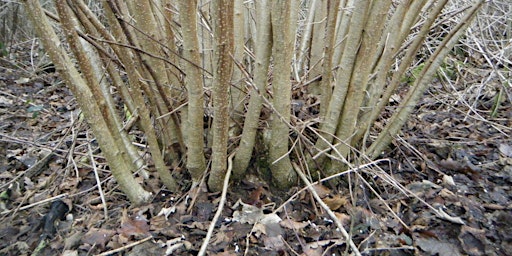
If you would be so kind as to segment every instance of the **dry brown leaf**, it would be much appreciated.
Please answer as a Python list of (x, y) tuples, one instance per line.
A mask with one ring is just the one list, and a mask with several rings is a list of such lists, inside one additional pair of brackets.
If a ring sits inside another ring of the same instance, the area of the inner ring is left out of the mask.
[(341, 195), (336, 195), (333, 197), (327, 197), (322, 199), (322, 200), (330, 209), (334, 211), (338, 209), (347, 203), (347, 199), (344, 197), (339, 196)]
[(264, 190), (263, 186), (259, 186), (256, 190), (252, 191), (249, 196), (248, 201), (247, 203), (253, 205), (258, 205), (260, 204), (260, 200), (262, 195), (264, 191)]
[(112, 230), (91, 228), (84, 236), (82, 239), (82, 242), (90, 245), (94, 245), (102, 249), (106, 247), (105, 246), (116, 232)]
[(430, 238), (416, 237), (414, 240), (417, 246), (430, 255), (451, 255), (456, 256), (461, 255), (461, 254), (456, 245), (451, 243), (440, 241), (439, 240), (434, 238)]
[(273, 251), (277, 251), (286, 249), (286, 248), (285, 244), (281, 235), (277, 236), (264, 236), (263, 239), (264, 244), (266, 249)]
[(306, 227), (310, 224), (307, 222), (299, 222), (289, 219), (285, 219), (287, 220), (284, 220), (279, 223), (282, 227), (294, 230), (301, 229)]
[(304, 253), (300, 255), (302, 256), (302, 255), (306, 256), (310, 256), (323, 255), (324, 251), (324, 247), (329, 245), (331, 244), (340, 245), (344, 244), (344, 241), (339, 239), (330, 239), (328, 240), (322, 240), (316, 241), (309, 243), (306, 244), (304, 248)]
[(146, 236), (150, 235), (149, 230), (150, 227), (147, 220), (144, 216), (139, 214), (132, 218), (129, 217), (125, 209), (124, 211), (123, 209), (123, 214), (121, 222), (121, 227), (118, 231), (120, 235), (127, 237), (134, 236)]
[(214, 254), (210, 254), (213, 256), (236, 256), (237, 254), (233, 251), (225, 251), (223, 252), (216, 253)]
[(314, 190), (316, 191), (320, 198), (324, 198), (331, 194), (332, 191), (328, 188), (320, 184), (317, 184), (313, 185)]
[(337, 212), (334, 212), (334, 213), (337, 218), (344, 226), (349, 224), (350, 222), (350, 216), (346, 214)]
[(482, 229), (478, 229), (474, 228), (465, 225), (461, 227), (461, 232), (458, 237), (458, 238), (464, 251), (470, 255), (485, 255), (486, 233), (486, 231)]

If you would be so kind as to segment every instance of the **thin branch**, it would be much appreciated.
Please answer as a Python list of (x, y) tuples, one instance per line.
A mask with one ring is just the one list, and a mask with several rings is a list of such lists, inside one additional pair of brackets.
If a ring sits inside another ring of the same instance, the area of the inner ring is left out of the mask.
[(113, 250), (107, 251), (97, 255), (98, 256), (103, 256), (112, 255), (118, 252), (122, 252), (123, 251), (150, 240), (154, 237), (152, 236), (148, 236), (148, 237), (121, 247)]
[[(108, 218), (108, 212), (107, 208), (106, 201), (101, 185), (101, 182), (96, 165), (96, 162), (94, 158), (92, 153), (93, 151), (91, 145), (91, 143), (87, 143), (89, 157), (90, 157), (92, 167), (94, 172), (95, 178), (97, 184), (98, 190), (101, 200), (104, 211), (105, 219), (106, 221)], [(88, 136), (88, 131), (86, 134), (87, 138)]]
[(315, 199), (320, 205), (328, 214), (334, 222), (345, 238), (356, 256), (361, 256), (361, 254), (359, 250), (348, 233), (345, 229), (340, 221), (332, 211), (322, 200), (316, 191), (313, 187), (312, 183), (308, 180), (306, 176), (295, 162), (292, 162), (294, 169), (300, 177), (305, 184), (307, 185), (307, 189), (312, 193)]
[(226, 199), (227, 192), (229, 185), (229, 181), (231, 174), (233, 163), (232, 161), (235, 154), (234, 155), (234, 151), (228, 158), (228, 166), (224, 180), (223, 187), (221, 195), (221, 197), (218, 208), (212, 220), (208, 229), (207, 234), (203, 242), (199, 252), (197, 256), (202, 256), (206, 254), (206, 250), (210, 239), (211, 239), (215, 225), (219, 218), (222, 212)]
[(2, 211), (0, 214), (7, 214), (15, 211), (19, 211), (24, 210), (49, 202), (59, 199), (68, 197), (68, 194), (66, 193), (45, 199), (22, 207), (16, 208), (18, 209), (8, 210)]

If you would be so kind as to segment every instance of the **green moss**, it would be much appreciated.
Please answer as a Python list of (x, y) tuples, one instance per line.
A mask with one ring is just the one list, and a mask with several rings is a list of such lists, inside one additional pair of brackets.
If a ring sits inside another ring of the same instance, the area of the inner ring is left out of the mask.
[(409, 71), (408, 74), (404, 75), (401, 80), (402, 83), (412, 84), (420, 74), (423, 69), (425, 64), (423, 63), (421, 63)]
[[(457, 70), (464, 68), (465, 64), (461, 61), (457, 61), (445, 60), (440, 66), (438, 72), (436, 76), (438, 79), (443, 78), (447, 78), (451, 80), (455, 80), (458, 74)], [(420, 75), (425, 65), (423, 62), (410, 70), (407, 74), (402, 77), (401, 82), (403, 83), (412, 84)]]
[(4, 43), (2, 42), (0, 42), (0, 57), (3, 57), (8, 55), (8, 52)]

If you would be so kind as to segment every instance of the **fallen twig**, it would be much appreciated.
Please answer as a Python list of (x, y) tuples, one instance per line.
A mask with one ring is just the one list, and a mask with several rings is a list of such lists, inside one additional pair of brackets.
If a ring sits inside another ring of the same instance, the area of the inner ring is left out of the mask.
[(6, 210), (1, 212), (0, 214), (7, 214), (12, 212), (15, 211), (25, 210), (41, 204), (42, 204), (58, 199), (67, 197), (68, 195), (69, 194), (65, 193), (63, 194), (62, 194), (52, 197), (36, 202), (29, 205), (24, 206), (16, 209), (10, 210)]
[(234, 155), (234, 151), (228, 158), (228, 167), (225, 175), (221, 197), (218, 208), (212, 220), (208, 229), (207, 234), (201, 246), (198, 256), (202, 256), (206, 254), (206, 250), (210, 239), (211, 239), (215, 225), (221, 214), (226, 200), (227, 190), (229, 186), (229, 181), (232, 169), (232, 161), (235, 154)]
[[(93, 151), (91, 146), (89, 142), (87, 145), (88, 147), (88, 151), (91, 162), (93, 169), (98, 190), (103, 207), (104, 211), (105, 219), (106, 221), (108, 218), (108, 213), (106, 201), (101, 185), (101, 182), (96, 165), (95, 159), (94, 159), (93, 155)], [(86, 132), (88, 138), (88, 131), (87, 133)]]
[[(389, 161), (388, 159), (379, 159), (381, 160), (376, 160), (366, 164), (361, 165), (357, 167), (346, 170), (347, 171), (340, 172), (311, 183), (313, 185), (319, 184), (321, 183), (346, 174), (361, 170), (368, 168), (372, 166), (376, 166), (379, 163)], [(293, 200), (302, 192), (308, 189), (307, 187), (306, 187), (299, 190), (291, 196), (290, 196), (288, 200), (283, 203), (275, 210), (274, 209), (274, 213), (281, 211), (285, 205)]]
[(153, 238), (153, 236), (149, 236), (143, 239), (132, 243), (122, 247), (112, 250), (104, 252), (100, 254), (95, 255), (97, 256), (103, 256), (112, 255), (118, 252), (120, 252), (135, 246), (143, 243)]
[(353, 241), (348, 233), (344, 228), (341, 222), (331, 210), (322, 200), (318, 194), (313, 187), (313, 184), (308, 180), (306, 176), (299, 167), (296, 163), (292, 162), (292, 164), (295, 170), (300, 177), (303, 182), (307, 185), (307, 189), (311, 192), (315, 199), (319, 204), (328, 214), (334, 222), (343, 235), (347, 241), (347, 242), (355, 255), (357, 256), (361, 256), (361, 254), (359, 250)]

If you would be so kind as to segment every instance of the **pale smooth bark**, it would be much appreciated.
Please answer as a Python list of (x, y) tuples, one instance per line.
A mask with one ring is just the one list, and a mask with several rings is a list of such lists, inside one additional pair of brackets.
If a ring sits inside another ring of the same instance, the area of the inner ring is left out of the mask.
[[(350, 80), (354, 71), (354, 65), (360, 45), (363, 30), (366, 20), (366, 15), (369, 5), (370, 0), (362, 0), (356, 2), (350, 22), (350, 26), (343, 53), (336, 76), (336, 82), (328, 106), (325, 117), (321, 117), (323, 121), (320, 128), (321, 135), (325, 138), (317, 140), (316, 147), (320, 150), (324, 150), (328, 149), (330, 144), (334, 141), (334, 136), (340, 120), (347, 93), (349, 89)], [(321, 157), (318, 162), (323, 163), (323, 157)]]
[(318, 5), (319, 0), (312, 0), (309, 2), (308, 15), (305, 22), (300, 42), (300, 46), (297, 53), (296, 62), (296, 67), (300, 69), (305, 69), (305, 65), (304, 62), (307, 62), (305, 58), (310, 56), (311, 35), (313, 30), (313, 26), (315, 17), (318, 21), (319, 15), (315, 16), (315, 11)]
[[(235, 66), (232, 77), (232, 82), (231, 80), (232, 87), (230, 91), (230, 102), (232, 110), (232, 120), (230, 126), (230, 136), (238, 135), (241, 130), (239, 126), (243, 121), (244, 104), (246, 95), (247, 95), (245, 89), (243, 91), (245, 78), (242, 69)], [(242, 0), (234, 0), (234, 6), (233, 29), (234, 39), (233, 60), (242, 65), (244, 64), (245, 38), (246, 33), (245, 22), (247, 18), (245, 14), (246, 13), (246, 9)]]
[(226, 174), (227, 166), (228, 128), (229, 130), (229, 92), (233, 67), (232, 55), (234, 50), (234, 32), (233, 25), (234, 5), (232, 0), (213, 0), (212, 4), (215, 20), (214, 25), (215, 53), (214, 57), (216, 65), (216, 69), (214, 74), (213, 91), (214, 116), (213, 121), (212, 164), (210, 174), (208, 181), (209, 188), (214, 191), (220, 191), (222, 188), (223, 181)]
[(347, 33), (349, 30), (349, 26), (353, 12), (354, 4), (355, 0), (342, 0), (340, 3), (338, 18), (336, 25), (336, 40), (335, 47), (333, 55), (333, 61), (335, 62), (333, 65), (334, 70), (339, 69), (339, 63), (341, 59), (347, 37)]
[[(395, 91), (399, 84), (401, 78), (414, 59), (416, 53), (424, 40), (425, 36), (434, 19), (428, 19), (409, 47), (405, 50), (405, 55), (401, 60), (399, 68), (392, 74), (392, 81), (388, 84), (389, 75), (386, 71), (391, 70), (392, 66), (395, 62), (394, 56), (396, 56), (415, 22), (414, 18), (418, 16), (426, 2), (426, 0), (413, 1), (409, 0), (398, 6), (395, 12), (389, 21), (386, 29), (380, 41), (380, 48), (383, 48), (382, 53), (376, 54), (374, 62), (376, 66), (373, 71), (375, 75), (375, 79), (370, 81), (368, 85), (368, 100), (365, 102), (360, 114), (357, 132), (354, 138), (355, 142), (361, 140), (364, 134), (368, 133), (372, 125), (388, 103), (391, 96)], [(434, 17), (439, 14), (446, 1), (440, 1), (438, 7), (431, 11), (430, 16)], [(397, 35), (397, 31), (402, 31), (398, 34)]]
[(187, 150), (187, 167), (192, 176), (194, 182), (199, 182), (206, 168), (204, 153), (203, 128), (203, 119), (204, 111), (202, 70), (199, 69), (201, 61), (199, 50), (199, 43), (197, 33), (197, 0), (191, 0), (189, 1), (178, 1), (183, 39), (183, 56), (187, 61), (183, 61), (183, 67), (185, 74), (185, 83), (188, 93)]
[[(320, 87), (321, 91), (320, 100), (321, 103), (325, 103), (330, 101), (332, 89), (333, 79), (333, 57), (336, 35), (336, 23), (339, 11), (340, 0), (328, 0), (327, 5), (326, 30), (325, 34), (322, 67), (322, 79), (320, 83)], [(326, 115), (328, 104), (320, 104), (320, 116), (324, 116)]]
[[(162, 181), (167, 188), (173, 191), (176, 191), (178, 187), (176, 182), (172, 176), (169, 168), (164, 161), (163, 155), (158, 142), (158, 137), (150, 119), (150, 115), (143, 98), (142, 92), (144, 85), (139, 80), (136, 74), (139, 73), (128, 58), (131, 56), (130, 52), (126, 52), (124, 48), (121, 49), (115, 48), (119, 51), (118, 54), (128, 70), (133, 70), (133, 73), (128, 73), (128, 77), (132, 88), (130, 91), (131, 99), (136, 103), (135, 108), (132, 113), (139, 115), (141, 128), (144, 130), (146, 135), (150, 152), (152, 156), (155, 167)], [(132, 34), (127, 32), (127, 28), (125, 28), (124, 33), (127, 37), (127, 41), (131, 41), (132, 45), (136, 44), (137, 40), (132, 37)], [(154, 100), (160, 97), (155, 94), (149, 94), (154, 95), (153, 106), (162, 104), (162, 100)], [(132, 55), (143, 62), (141, 57), (138, 52), (137, 52)], [(109, 5), (107, 11), (107, 12), (111, 12), (114, 5)], [(121, 27), (114, 30), (122, 30), (122, 26), (125, 21), (121, 20), (120, 23)], [(118, 24), (112, 20), (111, 24), (114, 26)], [(121, 34), (119, 38), (124, 38)], [(122, 33), (121, 31), (117, 31), (118, 33)], [(107, 15), (112, 16), (112, 13)], [(158, 62), (159, 66), (162, 63)]]
[[(105, 68), (112, 80), (112, 82), (118, 89), (126, 104), (130, 111), (134, 110), (134, 104), (129, 95), (128, 91), (124, 85), (118, 72), (112, 64), (112, 60), (107, 55), (104, 51), (96, 51), (92, 44), (88, 44), (92, 41), (90, 39), (86, 42), (84, 38), (80, 38), (81, 46), (86, 52), (85, 54), (91, 59), (90, 62), (96, 81), (99, 81), (102, 93), (105, 99), (110, 112), (112, 113), (116, 113), (115, 104), (110, 91), (110, 84), (108, 84), (105, 78), (105, 71), (101, 70), (105, 67)], [(87, 35), (90, 35), (98, 37), (111, 38), (111, 36), (88, 7), (82, 0), (71, 2), (76, 6), (78, 11), (76, 12), (77, 18), (83, 27)], [(128, 137), (127, 133), (123, 128), (121, 117), (118, 115), (113, 115), (112, 117), (117, 126), (112, 131), (119, 131), (128, 154), (133, 162), (136, 164), (137, 170), (141, 170), (145, 164), (137, 150)]]
[[(158, 137), (159, 141), (163, 148), (169, 149), (171, 144), (179, 141), (179, 132), (173, 115), (166, 115), (173, 110), (173, 102), (170, 101), (174, 96), (171, 92), (171, 85), (168, 79), (168, 65), (161, 59), (155, 58), (150, 56), (163, 56), (165, 43), (163, 42), (165, 37), (165, 30), (162, 25), (163, 13), (158, 2), (147, 0), (140, 1), (128, 2), (130, 9), (130, 13), (133, 17), (137, 29), (128, 36), (133, 45), (138, 46), (147, 54), (141, 54), (137, 51), (135, 54), (143, 68), (144, 77), (152, 82), (146, 83), (145, 91), (153, 100), (152, 105), (156, 107), (154, 111), (159, 117), (157, 120), (160, 132)], [(162, 170), (165, 167), (163, 159), (155, 163), (160, 175), (163, 175), (163, 179), (167, 181), (171, 178), (168, 171)]]
[(67, 37), (66, 38), (70, 46), (71, 50), (77, 59), (82, 74), (87, 86), (94, 98), (95, 102), (90, 102), (90, 104), (96, 104), (99, 108), (101, 112), (101, 116), (105, 122), (111, 137), (114, 141), (116, 147), (121, 153), (120, 155), (124, 162), (131, 163), (133, 173), (136, 169), (134, 163), (138, 160), (139, 156), (130, 154), (133, 150), (133, 146), (128, 140), (125, 132), (121, 128), (121, 123), (115, 109), (113, 101), (110, 94), (107, 89), (100, 84), (99, 77), (94, 73), (100, 69), (95, 62), (94, 55), (86, 51), (91, 47), (86, 47), (79, 37), (77, 31), (78, 25), (74, 16), (66, 1), (56, 1), (57, 10), (61, 19), (61, 24)]
[(274, 67), (272, 88), (273, 94), (272, 102), (273, 106), (272, 120), (270, 122), (271, 136), (271, 140), (269, 144), (269, 159), (274, 184), (281, 188), (286, 188), (296, 182), (296, 174), (293, 170), (288, 153), (289, 151), (289, 128), (291, 105), (291, 85), (290, 81), (292, 56), (295, 40), (295, 33), (294, 35), (296, 21), (293, 17), (292, 13), (298, 11), (293, 9), (295, 0), (289, 1), (276, 1), (272, 3), (272, 9), (271, 18), (272, 22)]
[(328, 7), (330, 0), (315, 0), (316, 7), (312, 10), (314, 13), (314, 19), (312, 25), (311, 37), (308, 45), (310, 49), (308, 71), (308, 77), (313, 78), (321, 74), (322, 74), (322, 62), (324, 58), (324, 44), (320, 43), (329, 35), (326, 34), (327, 18), (329, 12)]
[[(147, 164), (133, 144), (123, 124), (130, 115), (137, 120), (136, 129), (142, 131), (154, 164), (163, 183), (172, 190), (179, 189), (169, 170), (169, 162), (176, 167), (184, 162), (191, 173), (193, 184), (197, 185), (206, 170), (205, 147), (211, 152), (211, 170), (208, 184), (211, 190), (219, 191), (225, 171), (229, 143), (239, 141), (233, 165), (234, 178), (243, 180), (256, 148), (260, 168), (262, 157), (267, 154), (274, 184), (284, 189), (297, 182), (289, 154), (296, 151), (299, 158), (304, 155), (300, 148), (290, 148), (289, 131), (300, 132), (301, 128), (315, 132), (315, 137), (299, 133), (299, 139), (315, 142), (315, 158), (305, 160), (316, 160), (314, 173), (330, 174), (363, 159), (374, 158), (387, 146), (403, 124), (444, 58), (483, 1), (466, 10), (467, 16), (447, 36), (424, 66), (396, 111), (373, 143), (368, 138), (369, 131), (375, 132), (373, 124), (398, 88), (402, 77), (410, 68), (429, 31), (438, 19), (448, 0), (381, 0), (313, 0), (301, 9), (307, 20), (297, 29), (299, 1), (194, 0), (190, 1), (157, 0), (125, 1), (103, 1), (104, 19), (97, 18), (82, 0), (73, 1), (55, 0), (60, 18), (52, 17), (63, 29), (63, 35), (69, 47), (63, 47), (36, 0), (25, 0), (28, 12), (50, 56), (74, 94), (100, 145), (114, 175), (123, 190), (134, 203), (142, 203), (150, 196), (134, 179), (132, 173)], [(320, 107), (319, 117), (291, 119), (291, 98), (305, 96)], [(115, 86), (129, 112), (122, 113), (111, 95), (110, 86)], [(270, 116), (260, 117), (264, 101), (268, 105)], [(203, 127), (204, 117), (213, 120), (212, 127)], [(260, 137), (263, 145), (255, 145)], [(320, 84), (321, 91), (313, 90)]]
[(255, 145), (256, 137), (263, 99), (261, 97), (266, 97), (265, 89), (267, 85), (269, 67), (271, 54), (272, 42), (270, 12), (270, 2), (267, 0), (256, 1), (256, 17), (258, 21), (256, 31), (255, 54), (253, 88), (250, 88), (250, 96), (248, 108), (245, 114), (245, 119), (240, 141), (233, 164), (233, 177), (236, 181), (242, 179), (249, 164)]
[[(381, 22), (385, 19), (392, 1), (390, 0), (373, 1), (368, 7), (367, 5), (368, 10), (365, 14), (365, 26), (355, 60), (353, 72), (351, 76), (343, 108), (337, 129), (336, 134), (338, 146), (336, 148), (337, 157), (341, 159), (347, 159), (349, 155), (350, 151), (354, 144), (352, 142), (354, 133), (356, 132), (356, 126), (361, 107), (363, 103), (368, 83), (374, 63), (372, 63), (373, 58), (379, 47), (378, 43), (381, 37), (385, 22)], [(346, 163), (342, 163), (335, 161), (327, 172), (328, 175), (337, 171)]]
[[(38, 0), (29, 0), (25, 1), (27, 11), (40, 38), (50, 57), (62, 76), (66, 83), (77, 97), (78, 102), (82, 108), (85, 117), (91, 127), (108, 162), (112, 173), (119, 184), (121, 189), (133, 203), (140, 204), (148, 200), (151, 194), (147, 192), (133, 179), (132, 172), (135, 167), (131, 161), (126, 161), (126, 153), (123, 149), (123, 145), (121, 141), (115, 139), (115, 135), (111, 134), (109, 124), (104, 118), (103, 112), (106, 107), (100, 107), (98, 100), (89, 88), (86, 81), (75, 68), (72, 61), (60, 46), (59, 40), (48, 20), (45, 16), (40, 4)], [(74, 31), (74, 27), (70, 24), (64, 24), (68, 40), (75, 48), (78, 44), (78, 37)], [(58, 1), (57, 4), (60, 9), (61, 19), (70, 18), (65, 1)], [(92, 76), (87, 79), (94, 79)]]
[(485, 0), (479, 0), (473, 3), (471, 8), (467, 10), (464, 16), (459, 23), (446, 37), (429, 59), (425, 63), (424, 67), (403, 101), (402, 101), (398, 110), (393, 115), (384, 129), (379, 135), (376, 140), (366, 152), (370, 158), (376, 158), (381, 152), (391, 141), (393, 136), (398, 133), (400, 129), (405, 123), (408, 117), (411, 113), (428, 86), (433, 77), (447, 55), (455, 45), (466, 29), (468, 27), (482, 5), (484, 4)]

